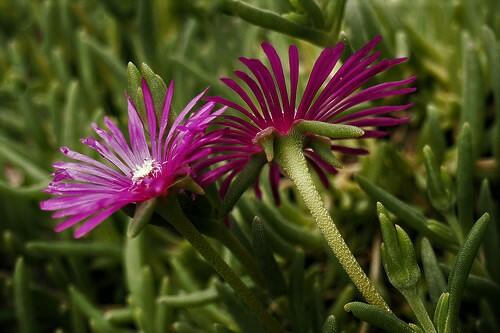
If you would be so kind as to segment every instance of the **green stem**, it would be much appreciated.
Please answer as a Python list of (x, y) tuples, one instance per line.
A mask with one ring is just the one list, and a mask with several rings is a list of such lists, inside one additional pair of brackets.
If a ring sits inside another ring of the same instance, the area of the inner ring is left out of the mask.
[(224, 261), (219, 254), (185, 216), (176, 198), (172, 196), (168, 196), (164, 205), (160, 204), (157, 209), (159, 214), (167, 221), (184, 237), (188, 240), (191, 244), (226, 282), (231, 286), (240, 298), (258, 317), (270, 333), (282, 333), (283, 329), (279, 325), (267, 312), (253, 292), (249, 289)]
[(223, 0), (221, 3), (221, 10), (226, 13), (233, 16), (237, 16), (244, 20), (253, 24), (264, 28), (274, 30), (298, 38), (305, 40), (320, 46), (332, 45), (334, 37), (321, 30), (311, 28), (298, 24), (287, 19), (274, 12), (258, 8), (239, 0)]
[(418, 294), (416, 289), (409, 289), (401, 291), (404, 296), (408, 302), (414, 313), (418, 321), (423, 329), (425, 333), (436, 333), (436, 330), (420, 297)]
[(326, 239), (328, 244), (350, 278), (354, 284), (366, 300), (370, 303), (390, 311), (384, 300), (358, 263), (345, 242), (327, 210), (310, 174), (303, 151), (303, 135), (292, 131), (289, 135), (277, 139), (277, 160), (287, 175), (295, 185), (299, 192), (306, 206), (312, 215), (318, 227)]

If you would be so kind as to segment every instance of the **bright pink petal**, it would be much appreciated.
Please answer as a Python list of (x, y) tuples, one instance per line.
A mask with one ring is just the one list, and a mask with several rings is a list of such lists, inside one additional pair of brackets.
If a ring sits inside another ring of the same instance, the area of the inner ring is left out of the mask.
[(128, 108), (129, 134), (132, 150), (135, 156), (141, 161), (139, 165), (146, 159), (151, 157), (149, 153), (149, 149), (147, 144), (143, 125), (141, 120), (134, 105), (133, 106), (132, 100), (128, 97)]
[(145, 79), (142, 79), (142, 88), (148, 124), (149, 134), (150, 136), (151, 150), (155, 159), (158, 159), (157, 152), (157, 138), (156, 134), (157, 128), (157, 122), (155, 108), (153, 98), (151, 92), (147, 83)]
[(96, 227), (107, 218), (122, 207), (124, 205), (115, 205), (95, 215), (86, 221), (85, 220), (84, 224), (75, 230), (74, 235), (75, 238), (80, 238), (84, 236), (89, 232)]

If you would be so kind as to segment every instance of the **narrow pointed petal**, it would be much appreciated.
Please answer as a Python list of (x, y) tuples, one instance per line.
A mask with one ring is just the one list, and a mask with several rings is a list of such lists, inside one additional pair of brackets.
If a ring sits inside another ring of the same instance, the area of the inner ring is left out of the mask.
[(129, 133), (132, 150), (134, 155), (138, 157), (140, 161), (142, 161), (150, 157), (149, 150), (147, 143), (142, 122), (130, 98), (128, 98), (128, 103)]
[(304, 117), (309, 109), (313, 100), (319, 89), (333, 69), (340, 58), (344, 48), (344, 44), (340, 43), (332, 49), (325, 49), (315, 63), (301, 101), (297, 113), (297, 117)]
[(175, 82), (171, 81), (167, 90), (163, 106), (162, 115), (160, 122), (160, 128), (157, 143), (158, 141), (157, 154), (158, 158), (162, 151), (162, 144), (164, 140), (164, 136), (166, 128), (167, 128), (170, 116), (172, 102), (174, 90), (174, 83)]
[(115, 205), (95, 215), (83, 223), (83, 225), (76, 229), (75, 233), (74, 234), (75, 238), (80, 238), (84, 236), (115, 212), (121, 208), (121, 205)]
[(57, 232), (61, 232), (75, 225), (92, 214), (94, 213), (92, 212), (87, 212), (73, 216), (65, 221), (60, 223), (56, 226), (54, 230)]
[(261, 126), (265, 126), (265, 121), (269, 122), (272, 121), (271, 114), (268, 107), (263, 94), (262, 90), (256, 82), (248, 75), (244, 72), (240, 71), (235, 71), (235, 75), (245, 82), (257, 100), (261, 109), (261, 115), (260, 117), (256, 115), (257, 121), (256, 120), (257, 125)]
[(289, 118), (288, 122), (290, 125), (295, 117), (295, 111), (297, 91), (299, 71), (299, 61), (298, 50), (296, 46), (292, 45), (289, 49), (289, 59), (290, 81), (290, 102), (289, 115), (288, 113)]
[(140, 163), (140, 162), (137, 158), (133, 153), (123, 134), (113, 121), (107, 117), (104, 117), (104, 122), (106, 126), (110, 132), (114, 140), (121, 149), (119, 152), (122, 158), (127, 164), (131, 168), (136, 165)]
[(260, 113), (249, 96), (248, 95), (234, 80), (227, 78), (221, 78), (221, 81), (229, 87), (238, 94), (241, 98), (247, 105), (253, 113), (256, 118), (257, 119), (260, 115)]
[(263, 43), (262, 47), (267, 56), (272, 68), (275, 79), (279, 89), (281, 100), (282, 109), (284, 114), (288, 114), (290, 111), (290, 105), (288, 100), (288, 96), (283, 68), (281, 61), (275, 49), (268, 43)]
[(157, 139), (156, 135), (157, 127), (157, 122), (155, 108), (152, 95), (148, 85), (145, 79), (142, 79), (142, 89), (144, 98), (144, 102), (146, 110), (147, 120), (151, 146), (152, 151), (154, 159), (158, 159), (157, 153)]

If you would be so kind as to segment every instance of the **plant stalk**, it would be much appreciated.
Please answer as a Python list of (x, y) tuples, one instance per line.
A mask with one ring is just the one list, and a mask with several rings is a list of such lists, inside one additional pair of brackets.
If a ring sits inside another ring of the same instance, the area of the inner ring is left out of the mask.
[(371, 281), (360, 266), (346, 244), (324, 204), (319, 192), (316, 187), (310, 174), (303, 151), (303, 135), (296, 132), (290, 132), (289, 135), (281, 137), (277, 139), (277, 160), (287, 175), (295, 185), (303, 200), (306, 206), (312, 215), (318, 227), (327, 241), (329, 246), (350, 278), (353, 283), (363, 296), (369, 303), (380, 307), (390, 312), (390, 309)]
[(256, 296), (241, 280), (222, 258), (219, 254), (185, 216), (176, 197), (171, 195), (167, 197), (165, 204), (158, 205), (157, 212), (179, 232), (184, 237), (188, 240), (191, 244), (214, 269), (234, 290), (238, 296), (259, 319), (269, 332), (274, 333), (285, 333), (280, 326), (267, 312)]

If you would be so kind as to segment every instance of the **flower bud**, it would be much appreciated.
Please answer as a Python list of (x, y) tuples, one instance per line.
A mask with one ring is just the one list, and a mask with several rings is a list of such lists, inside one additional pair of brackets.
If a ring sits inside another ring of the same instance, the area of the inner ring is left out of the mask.
[(417, 283), (420, 277), (420, 269), (417, 263), (414, 249), (411, 240), (405, 231), (399, 226), (392, 223), (383, 205), (379, 203), (377, 207), (383, 238), (383, 242), (381, 246), (381, 252), (384, 268), (391, 283), (395, 287), (400, 290), (404, 290), (414, 287)]

